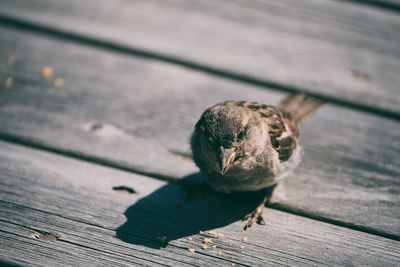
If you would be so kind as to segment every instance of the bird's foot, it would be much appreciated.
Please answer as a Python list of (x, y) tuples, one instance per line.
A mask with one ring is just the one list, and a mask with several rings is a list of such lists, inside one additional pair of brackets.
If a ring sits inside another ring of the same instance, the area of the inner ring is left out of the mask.
[(276, 186), (276, 184), (266, 188), (261, 191), (260, 192), (264, 195), (262, 199), (259, 203), (255, 210), (248, 214), (243, 218), (243, 221), (247, 220), (247, 224), (244, 226), (244, 230), (246, 230), (251, 227), (254, 223), (256, 223), (260, 225), (265, 225), (265, 222), (262, 213), (266, 203), (268, 204), (272, 196), (274, 190)]
[(264, 202), (258, 206), (255, 210), (248, 214), (243, 218), (243, 221), (247, 221), (246, 225), (244, 226), (244, 230), (246, 230), (251, 227), (254, 223), (256, 223), (260, 225), (265, 225), (265, 222), (262, 214), (263, 212), (264, 207), (265, 203)]

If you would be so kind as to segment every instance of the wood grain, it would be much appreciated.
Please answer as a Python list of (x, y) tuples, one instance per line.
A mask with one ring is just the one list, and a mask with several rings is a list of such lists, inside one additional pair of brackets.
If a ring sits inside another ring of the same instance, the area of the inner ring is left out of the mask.
[[(254, 227), (248, 231), (242, 231), (243, 222), (237, 221), (237, 217), (250, 208), (249, 202), (211, 193), (185, 202), (185, 190), (180, 186), (56, 155), (11, 144), (0, 142), (0, 197), (0, 231), (1, 239), (0, 254), (3, 261), (18, 263), (27, 266), (68, 266), (128, 265), (171, 266), (206, 265), (226, 266), (234, 263), (239, 266), (255, 266), (276, 265), (317, 266), (321, 265), (336, 266), (351, 265), (360, 266), (371, 265), (392, 266), (400, 264), (400, 242), (348, 229), (266, 208), (267, 225)], [(122, 194), (111, 189), (117, 185), (129, 186), (137, 190), (136, 194)], [(41, 232), (51, 233), (59, 238), (53, 241), (46, 241), (35, 238)], [(204, 237), (210, 237), (217, 248), (201, 249)], [(154, 240), (156, 236), (166, 236), (168, 244), (160, 244)], [(209, 229), (225, 235), (222, 239), (208, 234)], [(187, 248), (195, 248), (195, 253), (188, 252)], [(206, 234), (199, 234), (199, 230), (203, 230)], [(241, 241), (245, 235), (247, 240)]]
[(302, 89), (334, 99), (366, 106), (370, 109), (379, 109), (383, 114), (385, 110), (398, 118), (400, 114), (398, 92), (399, 77), (396, 70), (400, 69), (400, 18), (397, 13), (347, 1), (306, 0), (264, 1), (193, 1), (189, 2), (176, 0), (162, 1), (100, 1), (96, 0), (80, 1), (20, 0), (22, 1), (2, 0), (1, 14), (79, 35), (122, 45), (141, 51), (159, 54), (188, 63), (178, 63), (198, 68), (213, 69), (221, 74), (220, 70), (229, 72), (243, 80), (264, 84), (283, 90)]
[[(13, 68), (0, 63), (0, 79), (4, 80), (10, 76), (14, 77), (14, 84), (10, 87), (1, 87), (0, 110), (1, 137), (5, 139), (133, 171), (178, 179), (198, 171), (192, 161), (178, 154), (190, 153), (189, 140), (194, 125), (204, 109), (218, 102), (229, 99), (244, 99), (266, 103), (277, 103), (284, 95), (269, 91), (261, 91), (254, 87), (225, 80), (154, 61), (124, 56), (43, 38), (2, 28), (0, 36), (3, 47), (0, 57), (5, 59), (12, 54), (17, 58)], [(286, 179), (276, 194), (276, 202), (290, 209), (340, 221), (355, 226), (367, 227), (397, 239), (400, 233), (399, 191), (400, 157), (400, 126), (398, 122), (330, 105), (326, 105), (300, 126), (301, 144), (305, 151), (301, 166)], [(44, 80), (40, 74), (45, 65), (53, 67), (55, 76)], [(53, 84), (56, 77), (64, 78), (64, 87), (57, 88)]]

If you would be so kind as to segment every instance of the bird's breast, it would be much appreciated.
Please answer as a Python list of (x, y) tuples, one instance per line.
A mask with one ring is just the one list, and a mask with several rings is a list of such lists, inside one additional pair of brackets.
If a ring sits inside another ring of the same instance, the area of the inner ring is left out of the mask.
[(273, 157), (279, 158), (278, 157), (267, 153), (266, 155), (252, 156), (245, 157), (237, 162), (223, 175), (219, 173), (215, 172), (210, 173), (210, 175), (206, 175), (205, 180), (215, 191), (227, 193), (234, 191), (256, 191), (272, 185), (277, 182), (277, 177), (276, 170), (280, 168), (274, 165), (278, 162)]

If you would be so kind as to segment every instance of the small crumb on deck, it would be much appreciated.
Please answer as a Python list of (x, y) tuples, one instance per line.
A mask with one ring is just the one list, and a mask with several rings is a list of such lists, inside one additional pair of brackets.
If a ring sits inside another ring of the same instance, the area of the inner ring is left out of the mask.
[(7, 64), (10, 68), (11, 67), (15, 65), (15, 63), (16, 60), (14, 56), (9, 56), (7, 60)]
[(57, 89), (58, 88), (62, 87), (64, 84), (64, 80), (61, 78), (57, 78), (56, 80), (55, 78), (54, 85)]
[(208, 234), (215, 236), (217, 235), (216, 232), (217, 231), (211, 230), (213, 231), (209, 231)]
[(13, 85), (14, 81), (13, 77), (11, 76), (9, 77), (5, 80), (5, 87), (11, 87)]
[(241, 241), (243, 242), (247, 241), (248, 238), (245, 236), (246, 237), (242, 237)]
[(210, 238), (204, 238), (203, 241), (203, 243), (207, 244), (208, 243), (212, 243), (212, 239)]
[(359, 80), (365, 80), (363, 81), (369, 80), (369, 75), (366, 73), (358, 71), (352, 70), (351, 73), (354, 79)]
[(162, 244), (166, 243), (166, 236), (157, 236), (155, 239), (157, 242)]
[(194, 251), (196, 250), (192, 248), (188, 248), (188, 251), (192, 253), (196, 252)]
[(53, 68), (52, 68), (48, 66), (47, 66), (42, 69), (42, 73), (41, 74), (44, 79), (47, 79), (53, 76), (54, 73)]

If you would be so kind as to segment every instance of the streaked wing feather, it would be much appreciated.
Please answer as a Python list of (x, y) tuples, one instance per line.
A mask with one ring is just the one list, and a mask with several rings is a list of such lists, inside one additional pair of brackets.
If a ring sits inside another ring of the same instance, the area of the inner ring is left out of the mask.
[(227, 101), (223, 104), (232, 104), (237, 105), (242, 107), (246, 107), (260, 114), (261, 117), (268, 120), (269, 126), (269, 133), (271, 142), (274, 148), (279, 154), (279, 159), (282, 161), (287, 161), (293, 153), (296, 147), (299, 135), (299, 131), (296, 123), (291, 117), (290, 113), (283, 112), (274, 106), (260, 103), (256, 102), (242, 101)]

